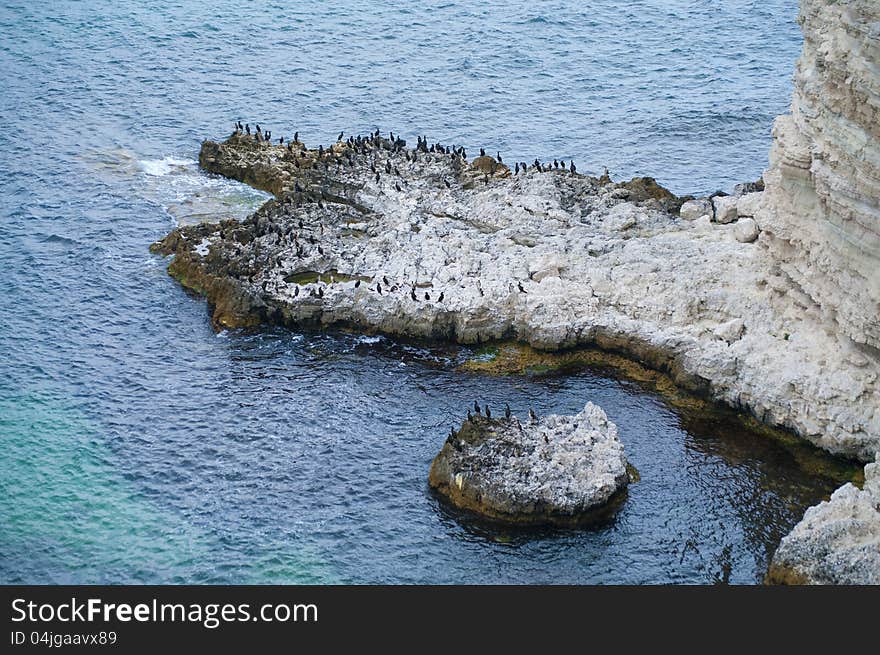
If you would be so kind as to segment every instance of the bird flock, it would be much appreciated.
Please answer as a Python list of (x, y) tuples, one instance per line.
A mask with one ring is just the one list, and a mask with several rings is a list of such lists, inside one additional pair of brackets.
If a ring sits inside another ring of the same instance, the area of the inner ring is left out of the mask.
[[(274, 144), (271, 130), (239, 121), (235, 121), (232, 136), (251, 140), (263, 147), (278, 147), (282, 153), (282, 161), (292, 164), (296, 171), (293, 187), (284, 189), (276, 198), (282, 209), (281, 215), (286, 215), (288, 208), (303, 208), (292, 221), (278, 221), (272, 211), (257, 210), (251, 218), (259, 235), (275, 235), (273, 239), (254, 245), (255, 260), (263, 256), (262, 248), (281, 248), (286, 255), (265, 256), (265, 264), (282, 268), (291, 262), (291, 255), (295, 255), (301, 271), (304, 260), (316, 259), (313, 269), (336, 247), (341, 247), (339, 234), (335, 234), (336, 241), (329, 239), (321, 215), (327, 203), (347, 203), (343, 197), (331, 192), (332, 172), (341, 173), (348, 169), (368, 169), (371, 181), (380, 186), (383, 175), (392, 180), (395, 191), (400, 194), (409, 183), (400, 167), (415, 171), (415, 165), (422, 160), (436, 161), (448, 156), (452, 171), (452, 182), (445, 175), (442, 180), (446, 188), (451, 188), (468, 163), (466, 147), (428, 141), (426, 136), (417, 136), (416, 146), (408, 149), (406, 140), (390, 131), (386, 138), (378, 129), (365, 136), (339, 134), (335, 144), (325, 149), (323, 145), (311, 150), (302, 142), (298, 130), (290, 140), (281, 135)], [(356, 290), (362, 286), (379, 295), (404, 293), (413, 302), (430, 302), (444, 304), (448, 290), (426, 290), (414, 280), (389, 280), (384, 274), (380, 279), (356, 278), (353, 285)], [(328, 282), (318, 273), (316, 281), (294, 287), (293, 297), (324, 298)], [(577, 170), (574, 163), (556, 160), (546, 165), (536, 158), (531, 167), (536, 172), (563, 171), (575, 175)], [(288, 284), (283, 274), (280, 279), (264, 280), (261, 285), (265, 300)], [(515, 162), (513, 175), (525, 174), (530, 167), (524, 162)], [(255, 284), (260, 276), (258, 270), (247, 277)], [(528, 293), (520, 280), (515, 287), (522, 294)], [(332, 275), (326, 275), (331, 285), (340, 282)], [(501, 153), (497, 152), (494, 161), (503, 166)], [(484, 147), (480, 149), (480, 157), (487, 157)], [(484, 173), (483, 180), (488, 185), (489, 175)], [(391, 186), (379, 187), (379, 194)], [(224, 230), (223, 237), (229, 239), (229, 232)], [(478, 286), (479, 295), (484, 295), (483, 288)]]

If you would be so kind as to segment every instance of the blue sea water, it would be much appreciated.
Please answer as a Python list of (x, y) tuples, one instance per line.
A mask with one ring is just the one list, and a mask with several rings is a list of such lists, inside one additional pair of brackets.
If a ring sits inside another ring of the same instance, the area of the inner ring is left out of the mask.
[[(584, 172), (609, 168), (614, 178), (650, 174), (678, 193), (708, 191), (758, 177), (766, 164), (771, 120), (788, 107), (793, 64), (800, 46), (795, 0), (455, 1), (436, 3), (337, 1), (314, 3), (192, 1), (175, 8), (158, 2), (5, 2), (0, 9), (0, 257), (4, 268), (0, 320), (0, 582), (666, 582), (759, 581), (780, 538), (832, 485), (782, 447), (745, 432), (731, 420), (698, 421), (670, 407), (651, 391), (592, 370), (569, 375), (489, 378), (454, 371), (464, 351), (337, 334), (298, 333), (274, 328), (252, 333), (213, 333), (203, 301), (182, 291), (147, 247), (179, 222), (247, 215), (265, 195), (200, 173), (194, 163), (201, 139), (226, 135), (235, 119), (266, 125), (277, 135), (299, 133), (308, 144), (329, 143), (339, 131), (391, 130), (413, 140), (417, 133), (518, 159), (572, 157)], [(506, 531), (477, 524), (444, 508), (426, 489), (427, 468), (446, 435), (474, 399), (544, 413), (578, 411), (588, 399), (600, 403), (618, 424), (630, 458), (643, 474), (616, 519), (587, 530)]]

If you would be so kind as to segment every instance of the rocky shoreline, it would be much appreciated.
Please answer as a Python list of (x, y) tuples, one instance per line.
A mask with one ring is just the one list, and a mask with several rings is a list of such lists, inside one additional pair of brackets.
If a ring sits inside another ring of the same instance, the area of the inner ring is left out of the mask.
[(826, 325), (792, 301), (797, 289), (773, 267), (760, 243), (737, 240), (740, 212), (760, 209), (760, 192), (701, 200), (707, 212), (691, 220), (687, 202), (678, 215), (680, 200), (648, 179), (620, 183), (558, 169), (513, 172), (486, 156), (470, 162), (462, 157), (394, 146), (390, 139), (378, 137), (360, 146), (341, 141), (324, 150), (272, 145), (236, 134), (222, 143), (204, 142), (200, 160), (205, 169), (279, 193), (245, 221), (179, 227), (153, 247), (156, 252), (176, 255), (168, 271), (185, 285), (209, 297), (217, 327), (253, 326), (266, 321), (296, 326), (351, 327), (365, 332), (467, 343), (514, 339), (548, 351), (588, 344), (624, 354), (669, 374), (679, 385), (755, 415), (762, 422), (789, 429), (829, 452), (868, 461), (880, 445), (880, 396), (876, 363), (850, 340), (828, 332)]
[[(168, 269), (182, 284), (208, 297), (218, 329), (274, 322), (295, 326), (350, 327), (365, 332), (470, 343), (512, 339), (548, 352), (583, 345), (621, 353), (671, 376), (678, 385), (751, 414), (768, 425), (784, 428), (832, 453), (870, 463), (880, 449), (880, 293), (880, 230), (872, 152), (878, 152), (877, 103), (879, 83), (868, 62), (878, 54), (877, 40), (859, 26), (880, 22), (879, 8), (861, 0), (828, 7), (814, 0), (802, 1), (805, 42), (794, 93), (793, 116), (778, 119), (765, 183), (710, 198), (678, 198), (648, 177), (619, 183), (547, 162), (508, 165), (484, 154), (471, 161), (461, 149), (420, 139), (414, 148), (389, 134), (342, 139), (328, 147), (307, 148), (298, 140), (279, 146), (238, 131), (223, 142), (205, 141), (199, 154), (202, 168), (271, 192), (276, 196), (246, 220), (180, 227), (152, 246), (155, 253), (175, 256)], [(777, 575), (775, 581), (850, 582), (831, 573), (797, 577)], [(878, 508), (866, 520), (880, 521)]]

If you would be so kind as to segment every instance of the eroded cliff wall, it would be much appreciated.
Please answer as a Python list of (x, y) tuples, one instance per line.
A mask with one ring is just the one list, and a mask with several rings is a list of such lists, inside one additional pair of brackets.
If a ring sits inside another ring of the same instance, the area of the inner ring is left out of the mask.
[(804, 35), (804, 47), (796, 68), (791, 113), (775, 121), (769, 169), (765, 175), (765, 203), (758, 220), (764, 233), (761, 240), (770, 250), (776, 265), (809, 299), (795, 291), (806, 312), (815, 313), (830, 329), (872, 349), (880, 347), (880, 0), (801, 0), (800, 19)]

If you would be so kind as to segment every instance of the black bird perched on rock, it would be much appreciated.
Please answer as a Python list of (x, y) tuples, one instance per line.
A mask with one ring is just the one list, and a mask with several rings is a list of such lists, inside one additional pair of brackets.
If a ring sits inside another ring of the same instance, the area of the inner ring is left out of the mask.
[(300, 291), (300, 287), (298, 285), (295, 289), (294, 293), (294, 297), (296, 297), (298, 296)]
[(576, 173), (576, 169), (575, 164), (572, 159), (570, 163), (570, 170), (572, 174)]
[(323, 287), (319, 287), (318, 290), (318, 297), (323, 299), (324, 295)]
[(515, 174), (518, 174), (519, 172), (519, 164), (517, 161), (515, 164)]
[(535, 413), (531, 407), (529, 410), (529, 417), (530, 421), (535, 422), (537, 421), (537, 417)]
[(400, 183), (395, 183), (395, 187), (398, 192), (401, 192), (402, 190), (399, 184)]
[(511, 416), (511, 411), (509, 407), (509, 404), (505, 404), (505, 418), (509, 419)]
[(383, 276), (382, 280), (386, 286), (386, 287), (390, 287), (390, 284), (386, 276)]
[(377, 283), (377, 287), (376, 288), (377, 291), (381, 296), (382, 292), (382, 288), (380, 283)]
[(426, 301), (428, 301), (430, 300), (430, 296), (428, 292), (425, 292), (424, 296)]
[(299, 141), (298, 136), (298, 130), (294, 135), (294, 142), (298, 142)]
[(469, 408), (467, 411), (467, 419), (468, 421), (472, 421), (474, 419)]
[(483, 157), (485, 156), (485, 152), (484, 148), (480, 148), (480, 156)]
[(523, 287), (521, 283), (518, 283), (518, 287), (519, 291), (523, 293), (527, 293), (525, 289)]
[(449, 181), (445, 179), (444, 178), (444, 182), (447, 188), (451, 188), (451, 185)]
[(413, 301), (418, 301), (416, 294), (414, 289), (412, 289), (410, 294)]
[(246, 134), (250, 135), (251, 133), (249, 124), (245, 124), (245, 128)]
[(341, 141), (344, 134), (344, 132), (342, 131), (338, 134), (337, 141)]
[(355, 283), (354, 288), (358, 288), (360, 285), (361, 281), (359, 278)]
[(476, 414), (481, 414), (481, 410), (479, 405), (477, 401), (475, 399), (474, 403), (474, 407)]
[(391, 160), (387, 161), (386, 160), (385, 170), (387, 174), (390, 174), (392, 170), (392, 167), (390, 161)]
[(324, 150), (322, 144), (319, 144), (318, 151), (318, 155), (319, 157), (323, 157), (324, 153)]
[(488, 404), (485, 407), (486, 418), (489, 419), (491, 419), (491, 412), (489, 407)]
[(380, 173), (378, 172), (377, 171), (375, 179), (375, 180), (377, 184), (380, 180)]
[(283, 135), (282, 137), (279, 137), (279, 144), (282, 145), (283, 145), (284, 139)]
[(499, 150), (497, 153), (497, 159), (498, 163), (503, 163), (503, 161)]
[(442, 303), (444, 299), (444, 292), (441, 292), (441, 293), (438, 299), (438, 302)]

